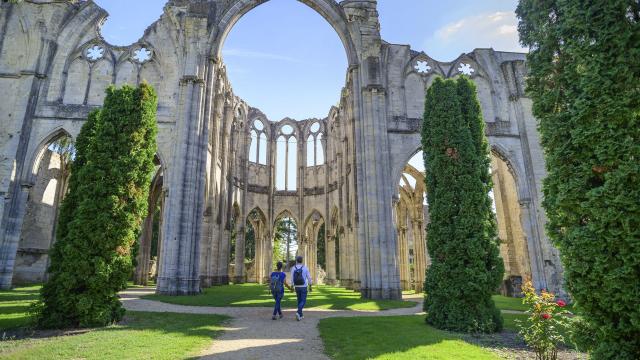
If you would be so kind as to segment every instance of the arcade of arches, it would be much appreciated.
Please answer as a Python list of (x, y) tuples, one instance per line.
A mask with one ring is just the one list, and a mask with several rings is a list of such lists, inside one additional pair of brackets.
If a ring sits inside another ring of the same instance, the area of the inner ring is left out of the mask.
[[(304, 255), (315, 279), (360, 291), (364, 297), (379, 299), (400, 298), (402, 290), (420, 290), (429, 264), (425, 228), (429, 216), (422, 172), (409, 160), (418, 150), (425, 92), (435, 77), (469, 76), (476, 84), (493, 153), (494, 200), (506, 269), (503, 293), (516, 294), (520, 280), (531, 277), (537, 287), (562, 291), (562, 271), (557, 254), (544, 232), (545, 217), (540, 208), (544, 162), (530, 101), (524, 93), (525, 55), (479, 48), (450, 62), (440, 62), (405, 45), (388, 44), (381, 39), (375, 0), (300, 0), (318, 12), (335, 30), (344, 46), (349, 65), (339, 101), (323, 119), (271, 119), (234, 94), (220, 52), (225, 38), (237, 20), (264, 0), (169, 0), (161, 18), (148, 29), (142, 39), (128, 47), (110, 46), (98, 33), (107, 13), (91, 1), (70, 4), (54, 1), (23, 2), (20, 6), (0, 2), (0, 96), (8, 101), (0, 102), (0, 193), (6, 200), (0, 204), (0, 287), (7, 288), (14, 282), (42, 281), (59, 201), (64, 192), (63, 154), (52, 145), (61, 137), (76, 137), (89, 111), (102, 102), (105, 86), (148, 81), (159, 92), (157, 169), (149, 197), (150, 211), (143, 224), (135, 280), (141, 284), (154, 277), (159, 294), (196, 294), (204, 287), (233, 282), (264, 282), (273, 266), (278, 223), (283, 219), (295, 225), (295, 247), (289, 252)], [(40, 23), (44, 26), (20, 26)]]

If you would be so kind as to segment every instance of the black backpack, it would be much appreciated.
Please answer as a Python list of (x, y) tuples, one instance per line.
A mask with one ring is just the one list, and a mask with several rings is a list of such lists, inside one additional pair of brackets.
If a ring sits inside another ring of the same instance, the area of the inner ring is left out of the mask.
[(293, 274), (293, 281), (295, 286), (304, 286), (305, 284), (305, 280), (303, 274), (303, 266), (299, 268), (295, 265), (295, 270)]

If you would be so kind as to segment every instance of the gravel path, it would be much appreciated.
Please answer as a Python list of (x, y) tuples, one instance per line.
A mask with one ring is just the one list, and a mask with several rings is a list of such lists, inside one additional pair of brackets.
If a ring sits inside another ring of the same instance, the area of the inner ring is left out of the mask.
[(225, 330), (219, 338), (208, 348), (201, 355), (203, 359), (222, 359), (247, 360), (292, 359), (329, 360), (324, 351), (317, 324), (321, 319), (331, 317), (374, 316), (412, 315), (422, 313), (421, 297), (407, 297), (408, 300), (416, 301), (416, 307), (381, 311), (360, 311), (313, 309), (304, 310), (305, 318), (298, 323), (295, 319), (295, 309), (284, 309), (284, 318), (276, 321), (271, 320), (272, 308), (248, 307), (243, 308), (233, 307), (209, 307), (176, 305), (141, 299), (141, 296), (154, 293), (155, 289), (150, 287), (125, 290), (121, 295), (122, 302), (127, 310), (136, 311), (189, 313), (200, 314), (215, 314), (226, 315), (233, 318), (225, 325)]

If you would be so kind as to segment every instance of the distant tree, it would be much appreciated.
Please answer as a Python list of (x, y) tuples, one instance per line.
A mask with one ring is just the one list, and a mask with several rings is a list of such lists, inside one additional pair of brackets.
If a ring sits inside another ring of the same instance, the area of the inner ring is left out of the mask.
[(246, 224), (245, 247), (245, 260), (255, 260), (255, 249), (256, 243), (255, 234), (255, 230), (249, 221), (247, 221)]
[(505, 269), (499, 254), (495, 223), (489, 193), (492, 186), (489, 174), (489, 154), (487, 141), (484, 137), (484, 126), (474, 84), (464, 76), (456, 80), (437, 79), (427, 91), (422, 138), (426, 172), (426, 185), (429, 201), (429, 212), (431, 221), (427, 229), (428, 250), (433, 263), (426, 274), (424, 308), (427, 313), (427, 323), (441, 329), (465, 332), (494, 332), (502, 329), (502, 318), (491, 297), (499, 287)]
[(543, 185), (544, 205), (548, 218), (548, 234), (560, 252), (565, 272), (566, 286), (576, 304), (574, 308), (584, 321), (582, 343), (592, 350), (592, 359), (640, 359), (640, 85), (640, 6), (637, 0), (581, 1), (576, 0), (558, 1), (521, 0), (517, 9), (521, 42), (530, 49), (528, 60), (527, 92), (533, 101), (533, 113), (538, 120), (548, 173)]
[(124, 310), (117, 296), (117, 292), (124, 289), (132, 270), (131, 247), (138, 238), (142, 222), (147, 212), (149, 188), (154, 167), (153, 161), (156, 151), (156, 120), (157, 98), (152, 87), (143, 83), (138, 89), (126, 85), (120, 89), (109, 87), (102, 111), (92, 113), (77, 141), (77, 155), (70, 181), (70, 194), (64, 201), (58, 228), (59, 238), (52, 251), (49, 281), (41, 288), (42, 302), (37, 306), (39, 326), (57, 328), (102, 326), (121, 320)]

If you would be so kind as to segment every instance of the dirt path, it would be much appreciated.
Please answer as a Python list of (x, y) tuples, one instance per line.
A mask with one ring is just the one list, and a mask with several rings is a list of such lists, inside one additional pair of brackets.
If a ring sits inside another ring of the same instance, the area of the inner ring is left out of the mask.
[(416, 302), (416, 307), (381, 311), (359, 311), (312, 309), (305, 310), (305, 318), (298, 323), (295, 319), (295, 309), (284, 309), (284, 319), (275, 321), (271, 320), (271, 308), (249, 307), (245, 308), (231, 307), (208, 307), (176, 305), (141, 299), (140, 296), (153, 293), (155, 288), (128, 289), (120, 295), (126, 309), (134, 311), (188, 313), (201, 314), (217, 314), (231, 316), (232, 320), (226, 324), (224, 333), (208, 348), (201, 354), (203, 359), (232, 359), (236, 360), (271, 359), (321, 359), (325, 360), (329, 359), (323, 352), (323, 346), (317, 325), (321, 319), (331, 317), (376, 316), (386, 316), (419, 314), (422, 310), (419, 297), (408, 298)]

